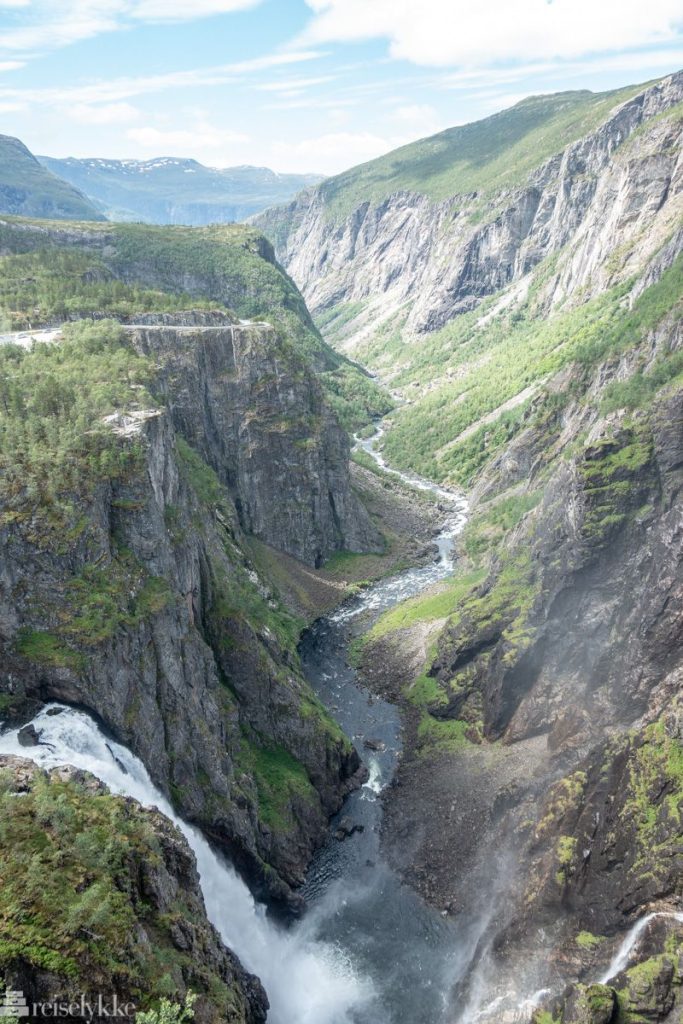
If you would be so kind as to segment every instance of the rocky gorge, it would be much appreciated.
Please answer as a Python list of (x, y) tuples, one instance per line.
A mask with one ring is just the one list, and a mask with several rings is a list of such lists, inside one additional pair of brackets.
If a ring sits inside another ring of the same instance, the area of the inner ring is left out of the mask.
[[(454, 582), (379, 619), (361, 643), (360, 668), (368, 686), (404, 707), (406, 750), (395, 787), (385, 794), (384, 848), (392, 864), (427, 898), (476, 930), (472, 960), (459, 985), (460, 1020), (610, 1021), (678, 1019), (678, 985), (681, 777), (677, 703), (680, 666), (680, 577), (681, 74), (613, 99), (593, 130), (567, 141), (541, 162), (524, 169), (529, 150), (513, 142), (507, 152), (523, 182), (507, 183), (494, 157), (469, 174), (483, 185), (445, 198), (434, 153), (450, 145), (449, 133), (348, 173), (260, 218), (332, 344), (364, 361), (390, 385), (398, 404), (388, 421), (384, 452), (396, 465), (469, 487), (472, 509)], [(605, 975), (607, 961), (631, 926), (658, 909), (615, 972)], [(569, 93), (545, 109), (546, 129), (572, 103)], [(509, 112), (508, 125), (534, 111), (532, 99)], [(452, 137), (466, 156), (476, 143), (454, 128)], [(519, 365), (534, 350), (537, 368)], [(489, 390), (482, 374), (500, 382)]]
[[(2, 350), (0, 617), (2, 719), (43, 756), (80, 754), (46, 715), (64, 716), (117, 793), (141, 778), (140, 803), (163, 801), (169, 815), (206, 836), (271, 906), (305, 912), (291, 943), (315, 936), (342, 964), (331, 1002), (310, 1002), (317, 1022), (605, 1024), (678, 1021), (681, 1010), (681, 516), (682, 76), (612, 94), (566, 94), (536, 99), (393, 157), (396, 190), (381, 161), (332, 179), (258, 220), (276, 249), (253, 227), (190, 230), (3, 220), (0, 233), (9, 328)], [(127, 923), (171, 955), (167, 972), (127, 949), (126, 966), (147, 1003), (199, 989), (201, 1020), (263, 1021), (267, 1004), (258, 983), (225, 951), (204, 914), (189, 850), (160, 816), (106, 793), (87, 775), (42, 773), (3, 755), (3, 793), (58, 800), (97, 823), (104, 806), (132, 845), (104, 867), (81, 848), (65, 852), (86, 893), (125, 888)], [(48, 932), (2, 953), (5, 978), (39, 996), (47, 986), (76, 984), (44, 959), (59, 940)], [(27, 818), (40, 824), (51, 846), (65, 843), (60, 811), (27, 803)], [(152, 857), (151, 910), (142, 906), (147, 890), (123, 885), (122, 855), (136, 879)], [(466, 490), (469, 522), (444, 531), (449, 507)], [(276, 1003), (277, 1024), (301, 1024), (303, 1009)], [(79, 907), (74, 928), (97, 934), (92, 908)], [(10, 903), (7, 928), (22, 924), (21, 908)], [(361, 431), (351, 463), (347, 429)], [(31, 331), (59, 324), (34, 344)], [(320, 338), (297, 284), (327, 339)]]

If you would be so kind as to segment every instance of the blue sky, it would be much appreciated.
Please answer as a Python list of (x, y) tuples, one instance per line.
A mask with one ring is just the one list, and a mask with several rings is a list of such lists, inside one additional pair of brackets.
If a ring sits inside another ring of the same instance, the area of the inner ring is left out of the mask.
[(0, 0), (0, 132), (20, 136), (34, 152), (57, 156), (93, 156), (146, 159), (160, 155), (191, 156), (215, 167), (251, 163), (286, 171), (310, 171), (331, 174), (440, 129), (483, 117), (534, 93), (583, 88), (601, 90), (658, 77), (683, 67), (683, 3), (679, 0), (437, 0)]

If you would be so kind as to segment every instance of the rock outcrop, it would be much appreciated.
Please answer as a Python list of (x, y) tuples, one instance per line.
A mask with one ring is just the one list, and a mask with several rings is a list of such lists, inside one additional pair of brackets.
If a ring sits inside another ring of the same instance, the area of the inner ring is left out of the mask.
[(156, 392), (168, 407), (176, 429), (202, 456), (232, 493), (243, 530), (317, 568), (336, 550), (367, 551), (379, 545), (379, 539), (349, 482), (349, 439), (326, 404), (320, 386), (297, 352), (269, 324), (242, 324), (225, 314), (199, 315), (193, 326), (193, 315), (164, 316), (159, 324), (132, 328), (132, 343), (137, 350), (153, 359), (159, 368), (155, 384)]
[[(66, 766), (46, 773), (30, 761), (4, 755), (0, 757), (0, 778), (3, 815), (0, 863), (3, 879), (1, 936), (3, 985), (22, 994), (27, 1004), (90, 1004), (93, 1022), (111, 1018), (114, 997), (125, 1019), (134, 1020), (135, 1013), (170, 995), (181, 1003), (189, 990), (199, 996), (195, 1009), (198, 1024), (264, 1024), (269, 1004), (258, 979), (247, 973), (225, 946), (207, 918), (194, 856), (182, 834), (157, 810), (145, 810), (134, 801), (113, 796), (94, 777)], [(30, 919), (21, 909), (27, 894), (32, 899)], [(25, 875), (27, 859), (34, 874)], [(104, 1012), (97, 1008), (101, 996)]]
[[(312, 313), (323, 314), (338, 343), (349, 349), (373, 332), (379, 322), (399, 315), (409, 335), (434, 331), (493, 293), (518, 281), (523, 288), (527, 274), (544, 259), (563, 250), (562, 270), (550, 275), (547, 291), (550, 305), (582, 290), (584, 298), (635, 272), (662, 244), (680, 217), (683, 188), (680, 118), (657, 120), (683, 101), (683, 72), (657, 83), (616, 108), (597, 129), (567, 146), (530, 173), (519, 187), (456, 195), (438, 202), (419, 192), (402, 190), (377, 201), (365, 201), (342, 219), (328, 208), (329, 183), (307, 191), (290, 204), (262, 214), (255, 222), (275, 241), (278, 256), (301, 289)], [(337, 331), (332, 312), (340, 305)], [(354, 306), (349, 322), (346, 309)]]
[[(92, 332), (124, 357), (132, 341), (147, 353), (155, 400), (138, 401), (139, 384), (128, 387), (128, 404), (103, 418), (105, 465), (81, 453), (72, 455), (72, 464), (84, 458), (83, 473), (57, 501), (43, 492), (37, 501), (29, 478), (4, 496), (0, 534), (0, 644), (3, 664), (2, 709), (6, 716), (52, 698), (87, 708), (144, 761), (156, 783), (172, 797), (178, 810), (221, 843), (258, 889), (288, 901), (324, 831), (328, 816), (337, 810), (360, 764), (355, 751), (313, 697), (300, 672), (296, 650), (297, 628), (249, 562), (245, 525), (306, 557), (305, 543), (339, 544), (350, 492), (340, 491), (334, 517), (335, 488), (346, 472), (344, 436), (324, 406), (311, 375), (269, 328), (225, 324), (212, 328), (92, 326)], [(320, 484), (328, 518), (315, 526), (319, 508), (311, 498), (299, 508), (300, 474), (311, 489)], [(261, 395), (268, 396), (267, 418), (257, 422)], [(321, 417), (317, 429), (303, 418)]]

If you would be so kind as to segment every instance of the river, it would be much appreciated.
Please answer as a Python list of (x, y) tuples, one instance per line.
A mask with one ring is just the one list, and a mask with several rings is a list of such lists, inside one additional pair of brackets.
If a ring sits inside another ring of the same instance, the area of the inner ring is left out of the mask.
[[(383, 432), (380, 427), (373, 437), (356, 443), (381, 466), (415, 488), (432, 492), (447, 511), (444, 526), (435, 540), (439, 556), (432, 562), (377, 582), (329, 616), (318, 620), (304, 636), (300, 647), (305, 674), (316, 692), (368, 763), (369, 779), (361, 789), (350, 795), (331, 830), (344, 818), (363, 828), (341, 843), (332, 837), (312, 864), (304, 891), (311, 916), (316, 920), (318, 937), (343, 951), (363, 977), (370, 980), (375, 997), (356, 1019), (361, 1024), (436, 1024), (449, 1018), (449, 994), (459, 975), (461, 941), (451, 921), (423, 903), (386, 865), (380, 851), (381, 791), (393, 779), (401, 746), (401, 722), (397, 707), (367, 692), (348, 660), (349, 645), (356, 636), (365, 631), (383, 611), (420, 592), (452, 572), (455, 539), (466, 521), (465, 499), (420, 478), (389, 469), (377, 448)], [(364, 746), (368, 738), (373, 748)]]
[[(445, 510), (445, 523), (436, 541), (439, 556), (431, 563), (382, 580), (313, 625), (303, 637), (301, 647), (304, 670), (313, 687), (368, 763), (369, 777), (365, 785), (350, 796), (339, 816), (363, 827), (341, 843), (332, 836), (313, 861), (304, 889), (308, 910), (289, 929), (271, 921), (230, 866), (195, 829), (179, 819), (162, 793), (154, 786), (143, 764), (122, 746), (107, 738), (85, 712), (52, 704), (33, 719), (42, 741), (38, 747), (22, 748), (13, 729), (0, 735), (0, 752), (29, 757), (46, 767), (69, 763), (92, 772), (115, 792), (126, 794), (167, 814), (185, 834), (197, 858), (208, 916), (245, 965), (262, 979), (271, 1003), (269, 1024), (445, 1024), (454, 1016), (449, 1001), (452, 987), (469, 962), (471, 951), (451, 920), (428, 906), (405, 886), (382, 859), (379, 833), (382, 813), (381, 790), (393, 780), (401, 745), (400, 717), (396, 708), (364, 690), (348, 660), (349, 642), (382, 612), (452, 573), (454, 542), (466, 519), (466, 504), (462, 498), (419, 478), (397, 473), (411, 486), (433, 492)], [(381, 428), (372, 438), (357, 443), (384, 466), (378, 447)], [(363, 744), (369, 737), (373, 750)]]

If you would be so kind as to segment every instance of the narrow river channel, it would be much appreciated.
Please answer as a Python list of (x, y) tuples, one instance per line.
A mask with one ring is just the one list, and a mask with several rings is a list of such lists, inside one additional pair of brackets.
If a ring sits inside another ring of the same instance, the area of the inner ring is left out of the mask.
[[(361, 827), (342, 843), (332, 836), (311, 865), (304, 891), (308, 910), (289, 929), (271, 921), (233, 869), (195, 828), (180, 820), (139, 759), (102, 732), (97, 723), (85, 712), (56, 704), (48, 705), (33, 719), (41, 743), (28, 749), (19, 743), (17, 728), (0, 734), (0, 752), (30, 758), (46, 768), (68, 763), (91, 772), (117, 793), (128, 795), (167, 814), (184, 833), (196, 855), (208, 916), (247, 968), (262, 979), (270, 1001), (269, 1024), (450, 1024), (454, 1013), (448, 1002), (453, 985), (469, 960), (456, 924), (422, 902), (382, 860), (379, 834), (382, 812), (381, 791), (393, 779), (401, 744), (400, 718), (396, 707), (367, 693), (348, 662), (349, 643), (382, 612), (451, 573), (454, 542), (466, 519), (465, 500), (419, 478), (398, 474), (409, 485), (434, 492), (446, 511), (444, 527), (436, 540), (438, 555), (432, 563), (378, 582), (311, 627), (302, 637), (301, 654), (308, 680), (367, 761), (369, 777), (365, 785), (350, 796), (339, 816)], [(373, 438), (357, 442), (383, 466), (376, 448), (382, 429)]]

